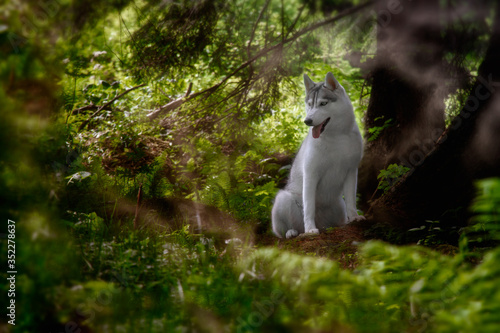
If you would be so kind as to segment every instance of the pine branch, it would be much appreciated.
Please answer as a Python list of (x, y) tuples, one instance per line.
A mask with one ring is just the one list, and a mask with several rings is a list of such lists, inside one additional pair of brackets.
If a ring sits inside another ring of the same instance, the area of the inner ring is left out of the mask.
[(333, 17), (311, 25), (299, 31), (293, 35), (270, 47), (264, 48), (225, 77), (218, 83), (202, 91), (192, 94), (188, 97), (183, 97), (160, 107), (154, 111), (147, 115), (151, 120), (157, 118), (161, 113), (173, 110), (179, 107), (186, 102), (200, 96), (213, 93), (226, 83), (230, 78), (234, 76), (239, 72), (252, 64), (257, 60), (267, 55), (272, 52), (284, 47), (284, 45), (295, 41), (304, 35), (319, 28), (333, 23), (343, 18), (353, 14), (369, 6), (373, 5), (374, 1), (369, 1), (365, 3), (345, 10)]
[(250, 58), (250, 53), (251, 45), (254, 39), (256, 30), (258, 25), (269, 5), (270, 1), (271, 0), (266, 0), (266, 2), (260, 12), (253, 26), (251, 34), (248, 42), (247, 49), (247, 53)]

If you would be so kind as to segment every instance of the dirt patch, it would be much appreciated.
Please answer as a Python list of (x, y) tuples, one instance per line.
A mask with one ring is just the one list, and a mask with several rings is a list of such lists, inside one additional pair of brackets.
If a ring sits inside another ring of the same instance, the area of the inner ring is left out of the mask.
[(337, 261), (343, 268), (352, 269), (356, 268), (359, 263), (358, 252), (358, 246), (362, 243), (368, 240), (365, 236), (365, 232), (370, 225), (369, 222), (364, 221), (362, 222), (352, 223), (342, 227), (333, 228), (324, 233), (318, 235), (301, 237), (290, 239), (280, 239), (268, 234), (259, 236), (256, 240), (258, 246), (273, 246), (296, 253), (323, 257)]

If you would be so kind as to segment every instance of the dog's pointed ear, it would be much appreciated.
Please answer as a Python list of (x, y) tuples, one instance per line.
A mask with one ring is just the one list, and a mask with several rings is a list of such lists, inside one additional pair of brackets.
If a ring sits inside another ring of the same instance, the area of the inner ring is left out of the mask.
[(327, 88), (333, 90), (334, 90), (341, 86), (340, 85), (338, 81), (335, 79), (334, 75), (330, 72), (328, 72), (325, 79), (325, 84)]
[(313, 87), (315, 83), (310, 79), (308, 75), (304, 73), (303, 77), (304, 81), (304, 83), (306, 91), (308, 91)]

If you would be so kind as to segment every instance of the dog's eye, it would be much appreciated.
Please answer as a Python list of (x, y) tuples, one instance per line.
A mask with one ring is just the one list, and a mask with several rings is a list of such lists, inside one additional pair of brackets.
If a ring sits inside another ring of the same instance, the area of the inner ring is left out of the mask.
[(322, 103), (321, 101), (320, 106), (324, 106), (327, 105), (328, 102), (326, 101), (323, 102)]

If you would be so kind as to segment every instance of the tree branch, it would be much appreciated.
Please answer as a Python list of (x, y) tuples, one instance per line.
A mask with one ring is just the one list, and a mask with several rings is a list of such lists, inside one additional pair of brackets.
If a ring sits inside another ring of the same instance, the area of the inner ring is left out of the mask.
[(365, 3), (345, 10), (335, 16), (311, 25), (299, 31), (293, 35), (270, 47), (264, 48), (225, 77), (218, 83), (202, 91), (192, 94), (188, 97), (183, 97), (158, 108), (154, 111), (147, 115), (151, 120), (157, 118), (162, 112), (173, 110), (179, 107), (186, 102), (201, 95), (214, 92), (222, 86), (232, 77), (245, 68), (249, 66), (257, 60), (276, 50), (281, 49), (284, 45), (294, 41), (306, 34), (319, 28), (333, 23), (360, 10), (373, 5), (374, 1), (369, 1)]
[(262, 18), (262, 17), (270, 2), (270, 0), (266, 0), (266, 2), (260, 12), (253, 26), (249, 41), (248, 42), (247, 49), (247, 53), (250, 58), (250, 53), (251, 45), (254, 39), (256, 30), (258, 25), (258, 24)]
[(285, 39), (289, 37), (287, 36), (292, 32), (299, 20), (302, 15), (304, 8), (305, 10), (306, 5), (304, 3), (299, 10), (299, 13), (298, 13), (290, 27), (289, 26), (288, 31), (285, 37)]
[(146, 85), (146, 83), (144, 83), (137, 86), (135, 86), (126, 90), (103, 105), (98, 108), (89, 118), (82, 123), (78, 129), (78, 131), (79, 131), (83, 130), (88, 123), (98, 114), (103, 110), (110, 106), (111, 104), (129, 92), (138, 88)]
[[(94, 111), (100, 108), (100, 106), (98, 105), (96, 105), (91, 102), (91, 104), (72, 110), (71, 113), (73, 115), (81, 113), (79, 112), (90, 111)], [(107, 110), (111, 110), (110, 106), (104, 109)]]

